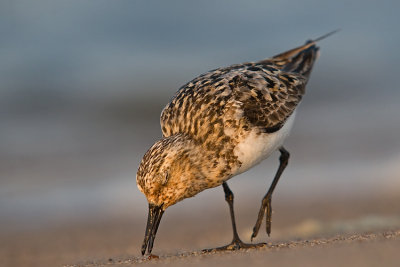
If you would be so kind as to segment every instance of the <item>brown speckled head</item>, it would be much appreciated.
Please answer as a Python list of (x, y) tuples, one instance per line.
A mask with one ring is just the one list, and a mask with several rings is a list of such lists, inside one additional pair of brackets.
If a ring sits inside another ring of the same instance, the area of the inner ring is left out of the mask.
[(150, 148), (144, 156), (138, 170), (136, 178), (139, 190), (144, 193), (149, 203), (158, 206), (162, 206), (164, 211), (168, 207), (185, 198), (191, 197), (209, 187), (205, 183), (205, 176), (202, 170), (207, 161), (202, 158), (202, 152), (188, 136), (179, 134), (159, 140)]
[[(139, 167), (136, 178), (139, 190), (144, 193), (149, 203), (149, 209), (148, 218), (144, 241), (142, 247), (142, 254), (144, 255), (147, 249), (150, 254), (151, 252), (156, 233), (162, 216), (165, 209), (183, 199), (194, 196), (201, 191), (210, 187), (202, 170), (207, 168), (207, 162), (203, 156), (202, 150), (188, 135), (180, 134), (166, 137), (156, 142), (145, 154)], [(216, 183), (215, 186), (220, 185)]]

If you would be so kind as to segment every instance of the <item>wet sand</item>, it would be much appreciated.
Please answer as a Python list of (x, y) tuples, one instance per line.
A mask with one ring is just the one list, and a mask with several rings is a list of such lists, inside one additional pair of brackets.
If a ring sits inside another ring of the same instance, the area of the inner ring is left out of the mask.
[(327, 239), (325, 238), (285, 242), (281, 243), (268, 243), (265, 248), (255, 249), (250, 249), (243, 251), (204, 253), (200, 251), (190, 252), (173, 255), (169, 255), (126, 258), (110, 258), (105, 261), (89, 262), (81, 264), (69, 265), (74, 267), (85, 266), (120, 266), (149, 265), (159, 264), (171, 266), (243, 266), (247, 265), (254, 266), (264, 266), (267, 264), (274, 266), (377, 266), (383, 264), (383, 266), (398, 266), (399, 259), (398, 254), (400, 247), (400, 230), (364, 234), (342, 235)]
[[(273, 225), (271, 238), (267, 237), (263, 227), (254, 242), (269, 242), (266, 248), (226, 253), (201, 254), (201, 249), (223, 245), (231, 240), (231, 228), (227, 206), (222, 199), (212, 207), (201, 206), (193, 206), (193, 202), (179, 206), (167, 213), (160, 226), (153, 252), (161, 258), (150, 261), (140, 255), (140, 248), (144, 232), (146, 214), (120, 216), (98, 216), (39, 229), (4, 232), (0, 232), (0, 266), (125, 266), (154, 264), (177, 266), (242, 266), (246, 264), (253, 266), (263, 266), (267, 264), (281, 266), (395, 266), (399, 259), (400, 239), (400, 194), (381, 193), (350, 197), (294, 199), (277, 198), (274, 203)], [(248, 242), (258, 208), (258, 199), (250, 197), (239, 202), (236, 208), (238, 229), (243, 241)]]

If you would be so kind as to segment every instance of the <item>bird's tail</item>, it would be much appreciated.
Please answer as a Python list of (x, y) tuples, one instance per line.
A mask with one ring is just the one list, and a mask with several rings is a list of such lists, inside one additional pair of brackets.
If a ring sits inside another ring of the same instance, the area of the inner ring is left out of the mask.
[(307, 77), (310, 75), (314, 62), (318, 58), (319, 54), (319, 47), (315, 45), (319, 41), (337, 32), (339, 30), (335, 30), (316, 39), (307, 41), (303, 46), (298, 47), (277, 55), (270, 59), (276, 64), (282, 67), (283, 70), (289, 72), (295, 72), (303, 75)]

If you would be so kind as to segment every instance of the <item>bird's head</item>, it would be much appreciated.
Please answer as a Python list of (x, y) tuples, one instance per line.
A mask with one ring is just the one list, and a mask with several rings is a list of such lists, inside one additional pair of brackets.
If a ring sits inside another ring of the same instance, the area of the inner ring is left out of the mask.
[(202, 170), (201, 164), (204, 162), (201, 157), (201, 151), (191, 139), (183, 135), (175, 135), (170, 137), (164, 138), (158, 141), (147, 151), (142, 160), (139, 167), (136, 178), (138, 188), (147, 198), (149, 205), (149, 209), (148, 218), (144, 241), (142, 247), (142, 254), (146, 253), (146, 248), (151, 253), (155, 236), (162, 216), (166, 208), (184, 199), (195, 195), (207, 187)]

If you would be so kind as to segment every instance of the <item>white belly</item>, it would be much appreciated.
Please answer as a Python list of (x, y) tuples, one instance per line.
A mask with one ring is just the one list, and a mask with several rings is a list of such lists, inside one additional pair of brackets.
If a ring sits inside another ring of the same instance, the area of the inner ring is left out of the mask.
[(282, 146), (284, 141), (289, 134), (293, 124), (295, 116), (294, 112), (287, 120), (283, 127), (279, 130), (273, 133), (257, 134), (255, 130), (248, 135), (242, 142), (237, 145), (234, 151), (235, 155), (242, 164), (234, 175), (242, 173), (246, 171), (271, 155), (274, 151), (278, 149)]

